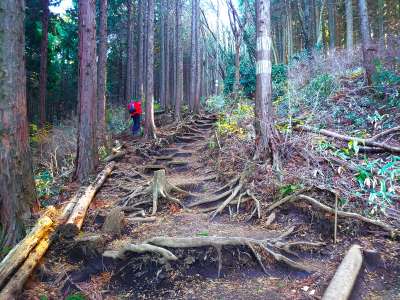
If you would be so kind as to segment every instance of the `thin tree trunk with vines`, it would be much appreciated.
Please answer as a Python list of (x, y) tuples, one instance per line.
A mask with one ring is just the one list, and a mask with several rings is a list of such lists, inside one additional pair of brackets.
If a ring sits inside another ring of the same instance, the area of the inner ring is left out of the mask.
[(106, 102), (106, 84), (107, 52), (107, 4), (108, 6), (107, 0), (101, 0), (100, 3), (99, 33), (99, 40), (98, 63), (98, 71), (97, 92), (98, 96), (97, 111), (97, 137), (100, 145), (106, 144), (106, 122), (105, 118)]
[(44, 127), (46, 120), (46, 104), (47, 82), (47, 73), (48, 51), (48, 35), (49, 13), (49, 0), (42, 0), (42, 8), (43, 12), (42, 19), (42, 34), (40, 55), (40, 77), (39, 84), (40, 120), (40, 126)]

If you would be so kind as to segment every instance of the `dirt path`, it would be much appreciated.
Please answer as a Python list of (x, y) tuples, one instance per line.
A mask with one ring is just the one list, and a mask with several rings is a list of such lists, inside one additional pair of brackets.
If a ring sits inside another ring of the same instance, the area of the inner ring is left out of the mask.
[[(212, 221), (206, 205), (185, 209), (174, 203), (161, 200), (155, 222), (147, 223), (128, 222), (131, 212), (125, 212), (125, 221), (120, 236), (103, 235), (102, 228), (105, 219), (112, 209), (123, 204), (130, 206), (145, 199), (149, 201), (149, 196), (132, 198), (128, 203), (125, 199), (150, 181), (154, 170), (165, 168), (168, 182), (192, 193), (190, 195), (179, 193), (172, 195), (182, 200), (185, 208), (200, 200), (208, 199), (223, 194), (226, 189), (218, 191), (230, 178), (217, 178), (217, 173), (210, 162), (216, 158), (208, 157), (208, 143), (213, 132), (213, 119), (203, 118), (191, 124), (195, 132), (178, 134), (170, 145), (147, 147), (143, 153), (138, 152), (138, 141), (126, 139), (127, 155), (117, 162), (116, 170), (93, 201), (84, 225), (83, 232), (103, 237), (100, 244), (68, 247), (61, 243), (52, 247), (43, 266), (27, 286), (23, 299), (46, 295), (51, 299), (59, 299), (74, 292), (81, 292), (93, 299), (313, 299), (321, 296), (341, 259), (350, 245), (355, 242), (367, 247), (378, 248), (382, 253), (382, 261), (390, 260), (390, 254), (396, 263), (390, 269), (380, 263), (366, 266), (357, 284), (353, 299), (395, 299), (400, 293), (396, 288), (400, 285), (398, 258), (393, 257), (394, 248), (386, 248), (386, 241), (378, 235), (343, 240), (337, 245), (329, 244), (318, 250), (302, 249), (290, 258), (312, 267), (312, 272), (300, 271), (278, 262), (268, 255), (262, 255), (262, 261), (268, 275), (264, 273), (253, 252), (245, 245), (236, 247), (230, 246), (222, 248), (222, 261), (221, 276), (218, 277), (219, 254), (214, 247), (179, 249), (170, 249), (177, 257), (179, 261), (169, 262), (161, 261), (156, 254), (127, 254), (125, 260), (115, 260), (101, 256), (104, 250), (119, 250), (128, 241), (135, 244), (157, 236), (176, 237), (227, 237), (250, 238), (257, 240), (273, 239), (285, 233), (289, 227), (295, 228), (290, 240), (306, 240), (314, 242), (326, 242), (331, 234), (331, 223), (315, 211), (309, 215), (308, 206), (282, 210), (273, 224), (266, 225), (267, 216), (263, 214), (261, 220), (246, 221), (252, 209), (252, 205), (243, 205), (240, 212), (226, 209)], [(151, 204), (144, 207), (147, 218), (151, 211)]]

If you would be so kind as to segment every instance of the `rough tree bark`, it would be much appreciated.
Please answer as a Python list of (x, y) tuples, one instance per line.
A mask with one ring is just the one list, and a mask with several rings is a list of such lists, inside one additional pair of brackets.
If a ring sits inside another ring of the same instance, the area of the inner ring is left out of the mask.
[(272, 161), (273, 165), (276, 170), (280, 170), (280, 163), (278, 149), (278, 134), (274, 126), (272, 99), (271, 68), (271, 28), (270, 5), (270, 0), (257, 0), (256, 4), (257, 14), (257, 61), (256, 72), (257, 76), (256, 83), (256, 127), (259, 134), (258, 140), (259, 140), (258, 151), (267, 155)]
[(346, 43), (347, 51), (349, 51), (349, 52), (353, 50), (353, 5), (352, 0), (346, 0), (345, 2), (346, 22)]
[(171, 109), (171, 105), (172, 103), (170, 95), (170, 39), (170, 32), (169, 32), (171, 28), (170, 25), (170, 3), (169, 1), (165, 4), (167, 5), (166, 9), (165, 22), (165, 26), (166, 30), (165, 35), (165, 84), (165, 95), (166, 109), (169, 110)]
[(191, 67), (190, 76), (190, 83), (189, 104), (190, 110), (194, 110), (195, 103), (196, 99), (196, 94), (197, 72), (197, 50), (198, 46), (197, 35), (197, 10), (198, 0), (192, 0), (191, 25), (191, 56), (190, 63)]
[(183, 99), (183, 47), (181, 38), (182, 16), (182, 0), (176, 0), (175, 4), (176, 6), (175, 42), (176, 44), (176, 90), (175, 109), (175, 113), (174, 117), (175, 121), (179, 121), (181, 118), (181, 107)]
[(360, 17), (360, 26), (362, 43), (363, 59), (364, 68), (365, 68), (368, 85), (371, 85), (372, 81), (372, 75), (375, 71), (375, 68), (373, 62), (374, 55), (376, 51), (371, 42), (369, 25), (369, 21), (367, 4), (366, 0), (358, 0), (359, 13)]
[(335, 48), (336, 38), (336, 0), (328, 0), (328, 18), (329, 38), (329, 47), (331, 50)]
[(24, 9), (25, 5), (23, 0), (1, 0), (0, 5), (0, 104), (0, 222), (4, 237), (0, 244), (0, 248), (13, 246), (24, 234), (23, 221), (30, 217), (30, 207), (34, 204), (35, 193), (28, 137), (26, 90), (26, 79), (24, 53), (25, 42), (24, 37)]
[(90, 174), (94, 172), (97, 161), (96, 132), (96, 124), (95, 119), (97, 116), (97, 74), (96, 51), (96, 0), (79, 0), (79, 73), (78, 88), (79, 118), (78, 135), (77, 162), (75, 174), (77, 178), (80, 182), (85, 182)]
[(143, 81), (144, 73), (144, 17), (145, 3), (143, 3), (147, 0), (139, 0), (138, 4), (139, 10), (138, 26), (139, 32), (138, 58), (138, 72), (137, 76), (138, 92), (140, 99), (143, 100), (145, 96), (144, 93), (144, 79)]
[(154, 0), (147, 0), (147, 49), (147, 53), (146, 57), (147, 61), (146, 64), (147, 68), (146, 101), (146, 108), (145, 123), (144, 134), (147, 139), (154, 139), (156, 136), (154, 118)]
[(104, 145), (106, 142), (106, 122), (105, 118), (106, 100), (106, 81), (107, 75), (106, 71), (107, 65), (107, 4), (108, 6), (107, 0), (101, 0), (100, 3), (99, 33), (98, 67), (97, 92), (98, 99), (97, 106), (97, 137), (100, 145)]
[(201, 77), (202, 57), (202, 53), (200, 47), (200, 32), (199, 34), (200, 29), (200, 25), (199, 18), (200, 20), (199, 11), (199, 0), (195, 0), (196, 4), (196, 14), (195, 35), (196, 41), (195, 39), (196, 49), (196, 81), (195, 96), (193, 106), (193, 112), (197, 115), (200, 111), (200, 106), (201, 86)]
[(161, 46), (160, 59), (161, 63), (160, 70), (160, 103), (162, 108), (165, 109), (166, 107), (165, 86), (166, 88), (166, 45), (165, 47), (166, 42), (165, 38), (166, 28), (166, 10), (165, 5), (166, 5), (165, 1), (160, 0), (160, 5), (160, 30), (160, 48)]
[(44, 127), (46, 120), (46, 105), (47, 83), (47, 73), (48, 51), (48, 35), (49, 13), (49, 0), (42, 0), (42, 35), (40, 53), (40, 71), (39, 88), (40, 118), (39, 116), (40, 122), (40, 126)]
[(134, 22), (132, 12), (132, 0), (127, 0), (128, 27), (127, 34), (127, 64), (126, 69), (127, 67), (126, 75), (127, 73), (126, 80), (126, 86), (125, 101), (129, 101), (133, 100), (134, 89), (133, 76), (133, 59), (134, 55), (133, 42), (133, 24)]

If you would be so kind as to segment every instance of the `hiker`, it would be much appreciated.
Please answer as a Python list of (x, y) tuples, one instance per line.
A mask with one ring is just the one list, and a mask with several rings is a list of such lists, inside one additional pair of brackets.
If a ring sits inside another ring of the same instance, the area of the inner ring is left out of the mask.
[(132, 132), (133, 136), (137, 136), (140, 135), (140, 128), (141, 116), (142, 112), (141, 103), (139, 99), (138, 99), (131, 101), (128, 105), (128, 109), (131, 117), (133, 121)]

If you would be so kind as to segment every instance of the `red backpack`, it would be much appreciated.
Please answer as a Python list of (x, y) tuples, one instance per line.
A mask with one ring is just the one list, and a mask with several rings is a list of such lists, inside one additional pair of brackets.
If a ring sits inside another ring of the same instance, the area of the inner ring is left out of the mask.
[(133, 116), (142, 114), (141, 102), (137, 101), (138, 102), (130, 102), (128, 105), (128, 109), (132, 117)]

